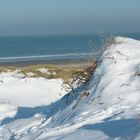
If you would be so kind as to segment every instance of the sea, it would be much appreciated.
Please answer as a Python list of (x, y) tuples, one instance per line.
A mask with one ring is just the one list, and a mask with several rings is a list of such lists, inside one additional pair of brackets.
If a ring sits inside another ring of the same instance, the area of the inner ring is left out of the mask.
[(15, 63), (13, 64), (24, 62), (22, 63), (35, 62), (41, 62), (48, 63), (52, 61), (56, 61), (69, 60), (83, 59), (89, 57), (96, 57), (100, 54), (99, 53), (102, 48), (103, 44), (107, 38), (117, 36), (123, 36), (133, 38), (139, 40), (140, 40), (140, 33), (119, 33), (109, 34), (100, 33), (96, 34), (92, 34), (72, 35), (52, 35), (32, 36), (0, 36), (0, 64), (4, 64)]

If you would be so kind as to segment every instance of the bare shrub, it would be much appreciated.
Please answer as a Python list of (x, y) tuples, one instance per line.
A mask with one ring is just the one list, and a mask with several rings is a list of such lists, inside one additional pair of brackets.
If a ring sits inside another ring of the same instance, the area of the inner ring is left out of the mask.
[[(95, 56), (94, 53), (96, 50), (99, 54), (99, 56), (103, 53), (108, 46), (111, 46), (111, 44), (115, 43), (114, 36), (112, 35), (104, 35), (101, 39), (102, 48), (100, 45), (100, 48), (91, 40), (88, 41), (89, 47), (91, 48), (91, 52), (93, 52), (93, 58), (92, 56), (89, 60), (89, 58), (84, 58), (87, 59), (87, 62), (90, 61), (92, 62), (91, 65), (88, 66), (83, 69), (82, 67), (82, 69), (78, 71), (72, 72), (73, 76), (74, 77), (64, 82), (63, 87), (64, 87), (66, 91), (70, 92), (71, 96), (75, 99), (77, 96), (77, 89), (79, 92), (81, 85), (87, 85), (83, 87), (85, 88), (81, 93), (81, 94), (78, 95), (77, 101), (75, 105), (74, 104), (73, 109), (86, 97), (90, 95), (89, 91), (86, 88), (88, 84), (89, 83), (94, 72), (97, 66), (98, 61), (98, 57), (97, 59), (97, 61)], [(95, 97), (95, 99), (93, 99), (93, 101), (97, 98), (100, 98), (100, 95), (99, 97)], [(99, 60), (100, 62), (100, 59)]]
[[(80, 88), (80, 86), (85, 84), (90, 81), (91, 77), (93, 74), (96, 68), (97, 63), (94, 59), (94, 62), (89, 66), (85, 68), (78, 71), (71, 72), (73, 73), (73, 78), (70, 79), (64, 82), (63, 86), (66, 91), (71, 91), (72, 96), (75, 98), (76, 96), (76, 91)], [(77, 90), (75, 90), (76, 88)]]

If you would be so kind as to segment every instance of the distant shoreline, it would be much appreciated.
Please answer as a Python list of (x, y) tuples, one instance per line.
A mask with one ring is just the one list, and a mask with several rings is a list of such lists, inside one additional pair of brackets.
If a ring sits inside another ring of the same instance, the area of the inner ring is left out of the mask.
[(25, 67), (37, 65), (44, 65), (48, 64), (53, 65), (65, 66), (80, 67), (91, 65), (95, 59), (94, 57), (88, 57), (86, 58), (81, 58), (77, 59), (79, 58), (75, 59), (74, 58), (70, 59), (65, 59), (49, 60), (30, 60), (24, 61), (8, 62), (2, 62), (0, 63), (0, 67)]

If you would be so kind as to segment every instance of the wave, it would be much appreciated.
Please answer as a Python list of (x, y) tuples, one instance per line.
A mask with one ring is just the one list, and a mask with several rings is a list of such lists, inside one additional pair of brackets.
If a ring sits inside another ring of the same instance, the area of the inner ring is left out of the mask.
[(62, 59), (66, 59), (77, 58), (81, 58), (89, 56), (88, 57), (96, 56), (98, 54), (96, 53), (92, 54), (94, 53), (68, 53), (66, 54), (56, 54), (40, 55), (24, 56), (16, 56), (4, 57), (0, 57), (0, 62), (5, 62), (20, 61), (35, 60), (49, 60)]

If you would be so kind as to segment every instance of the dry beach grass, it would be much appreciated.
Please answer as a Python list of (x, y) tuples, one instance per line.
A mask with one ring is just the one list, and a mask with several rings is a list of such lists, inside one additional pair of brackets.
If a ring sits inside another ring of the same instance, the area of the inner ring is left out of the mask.
[(85, 74), (89, 69), (90, 68), (95, 65), (96, 60), (90, 60), (92, 61), (84, 62), (80, 62), (64, 64), (41, 64), (26, 66), (22, 67), (12, 66), (1, 66), (0, 69), (0, 73), (4, 72), (13, 71), (17, 70), (19, 74), (20, 73), (22, 74), (26, 77), (42, 77), (50, 79), (61, 78), (65, 81), (67, 81), (69, 79), (73, 79), (75, 76), (80, 74), (83, 73)]

